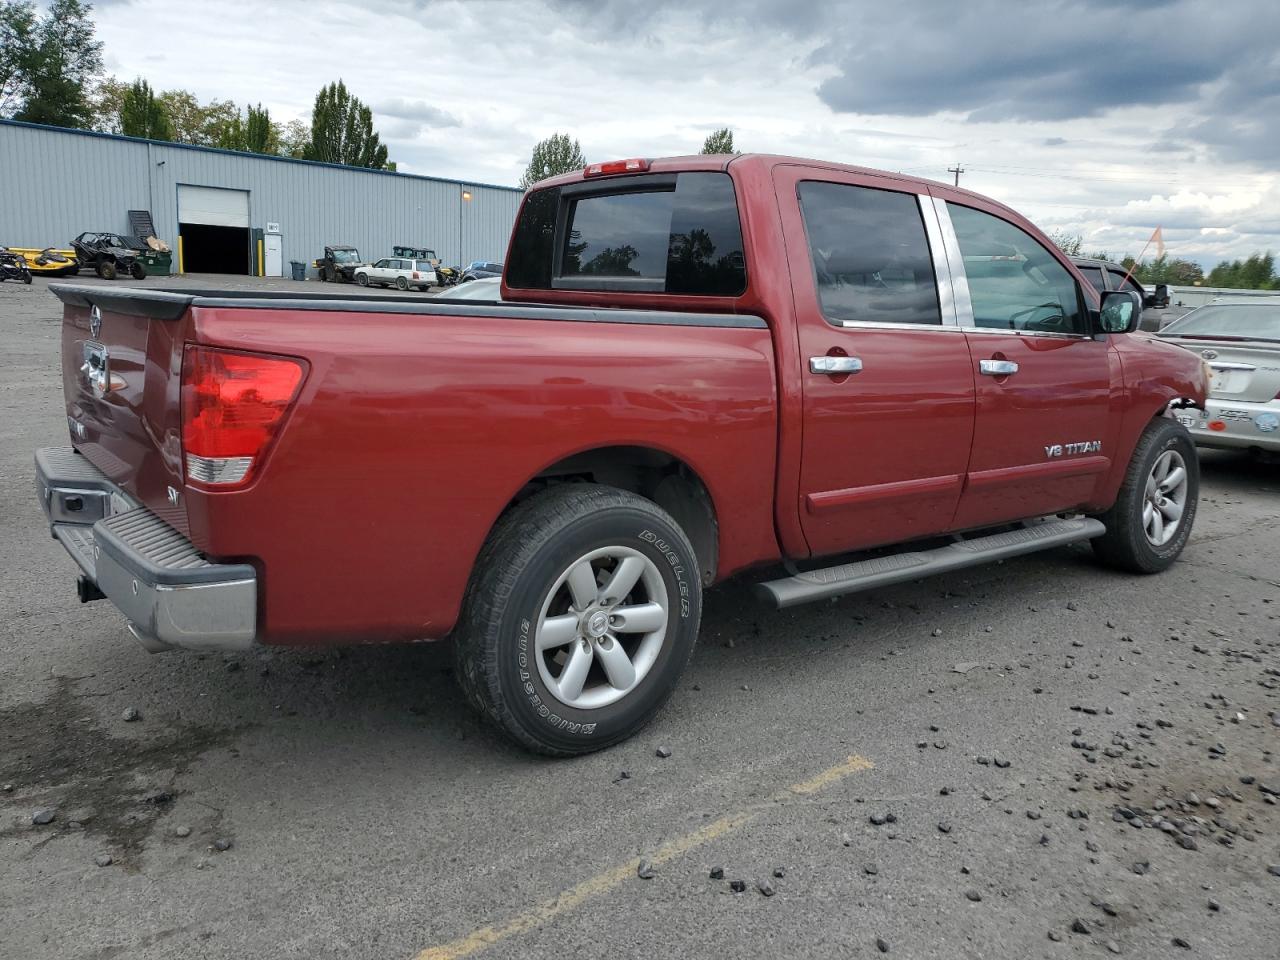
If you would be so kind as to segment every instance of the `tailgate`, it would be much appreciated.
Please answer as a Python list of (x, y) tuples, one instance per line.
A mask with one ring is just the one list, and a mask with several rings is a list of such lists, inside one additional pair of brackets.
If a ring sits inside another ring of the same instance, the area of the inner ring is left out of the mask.
[(61, 349), (63, 388), (71, 439), (79, 451), (112, 481), (176, 529), (189, 534), (185, 509), (176, 493), (182, 489), (180, 386), (183, 346), (192, 296), (178, 293), (53, 283), (50, 288), (64, 303)]

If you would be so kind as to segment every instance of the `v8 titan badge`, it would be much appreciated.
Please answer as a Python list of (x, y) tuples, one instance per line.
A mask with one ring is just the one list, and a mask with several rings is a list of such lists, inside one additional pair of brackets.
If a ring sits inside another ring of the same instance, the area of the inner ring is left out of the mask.
[(1254, 419), (1255, 426), (1259, 431), (1268, 433), (1276, 431), (1280, 426), (1280, 416), (1274, 413), (1269, 412), (1265, 412), (1257, 415)]

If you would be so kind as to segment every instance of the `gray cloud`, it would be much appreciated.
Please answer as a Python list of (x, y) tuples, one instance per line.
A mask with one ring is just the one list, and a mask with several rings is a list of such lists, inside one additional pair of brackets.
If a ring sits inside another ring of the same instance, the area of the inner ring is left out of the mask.
[(550, 0), (553, 6), (604, 34), (625, 30), (661, 35), (661, 13), (697, 14), (709, 30), (735, 34), (775, 32), (814, 43), (807, 63), (835, 71), (816, 88), (820, 100), (837, 113), (908, 117), (953, 113), (975, 122), (1036, 122), (1096, 118), (1125, 107), (1149, 108), (1157, 128), (1175, 107), (1185, 119), (1184, 135), (1207, 146), (1224, 159), (1272, 164), (1280, 146), (1280, 125), (1266, 122), (1280, 114), (1280, 5), (1273, 0), (1230, 0), (1209, 12), (1201, 0), (1051, 0), (1047, 3), (1017, 4), (1002, 0), (928, 0), (871, 7), (867, 2), (780, 4), (757, 0), (651, 0), (643, 5), (623, 0)]
[(374, 114), (403, 122), (402, 126), (412, 125), (417, 129), (451, 127), (459, 126), (462, 122), (451, 113), (423, 100), (411, 100), (401, 97), (383, 99), (370, 105)]

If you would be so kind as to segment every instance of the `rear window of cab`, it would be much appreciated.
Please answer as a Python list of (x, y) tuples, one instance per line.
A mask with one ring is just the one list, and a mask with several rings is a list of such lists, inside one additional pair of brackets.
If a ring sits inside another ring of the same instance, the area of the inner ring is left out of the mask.
[(739, 214), (732, 179), (721, 172), (689, 172), (676, 174), (654, 174), (572, 184), (536, 191), (526, 198), (514, 231), (507, 266), (507, 283), (513, 288), (656, 293), (702, 296), (737, 296), (745, 291), (747, 279)]

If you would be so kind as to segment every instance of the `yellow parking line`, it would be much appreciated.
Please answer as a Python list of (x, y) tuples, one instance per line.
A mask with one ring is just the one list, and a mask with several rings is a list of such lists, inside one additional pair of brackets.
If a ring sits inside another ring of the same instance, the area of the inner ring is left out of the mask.
[[(595, 896), (606, 893), (635, 877), (641, 858), (634, 859), (588, 879), (502, 924), (484, 927), (454, 941), (425, 949), (416, 955), (415, 960), (460, 960), (505, 939), (543, 925)], [(664, 844), (646, 858), (655, 866), (669, 862), (696, 848), (742, 827), (757, 817), (761, 811), (759, 807), (722, 817), (694, 832)], [(780, 800), (789, 795), (809, 796), (855, 773), (873, 768), (873, 762), (859, 756), (851, 757), (805, 781), (792, 785), (776, 798)]]

